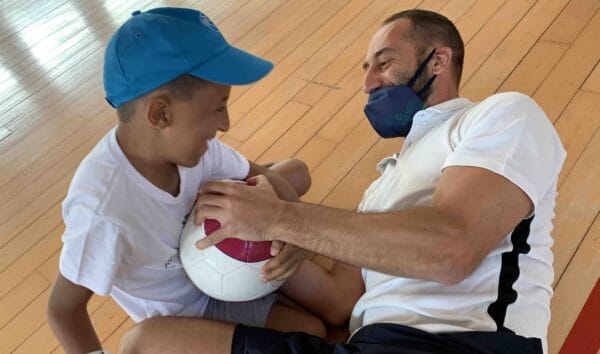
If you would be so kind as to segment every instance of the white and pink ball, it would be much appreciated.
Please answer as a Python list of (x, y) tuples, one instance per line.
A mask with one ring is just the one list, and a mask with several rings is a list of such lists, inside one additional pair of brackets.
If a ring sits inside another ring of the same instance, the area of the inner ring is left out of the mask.
[(180, 245), (180, 257), (185, 270), (192, 282), (201, 290), (209, 296), (225, 301), (248, 301), (256, 299), (271, 293), (281, 286), (283, 282), (265, 282), (261, 279), (260, 268), (272, 257), (270, 253), (271, 241), (259, 242), (245, 241), (234, 238), (228, 238), (215, 245), (202, 250), (198, 249), (195, 243), (220, 228), (218, 220), (208, 219), (198, 227), (194, 223), (194, 213), (191, 213), (183, 230)]

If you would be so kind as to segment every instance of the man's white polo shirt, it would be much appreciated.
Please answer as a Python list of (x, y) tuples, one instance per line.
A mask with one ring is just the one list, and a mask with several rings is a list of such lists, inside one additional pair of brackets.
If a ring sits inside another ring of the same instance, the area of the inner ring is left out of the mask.
[(550, 235), (558, 176), (566, 155), (553, 126), (539, 106), (529, 97), (516, 93), (495, 94), (477, 105), (464, 98), (454, 99), (418, 112), (415, 116), (413, 126), (400, 152), (382, 160), (376, 167), (382, 174), (367, 190), (359, 207), (360, 212), (379, 212), (429, 206), (437, 184), (445, 168), (449, 166), (471, 166), (483, 168), (505, 177), (524, 191), (530, 197), (535, 209), (531, 217), (525, 220), (499, 244), (470, 276), (457, 285), (447, 286), (429, 281), (396, 277), (370, 270), (362, 269), (366, 292), (355, 306), (349, 327), (352, 332), (362, 326), (375, 323), (398, 323), (434, 333), (472, 330), (481, 331), (508, 331), (527, 337), (541, 338), (545, 351), (553, 275), (551, 246), (553, 241)]

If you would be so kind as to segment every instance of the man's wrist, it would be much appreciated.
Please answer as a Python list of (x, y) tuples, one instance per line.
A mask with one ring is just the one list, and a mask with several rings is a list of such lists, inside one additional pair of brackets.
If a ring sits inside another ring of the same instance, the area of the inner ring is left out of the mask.
[(290, 221), (293, 220), (293, 216), (295, 211), (295, 207), (298, 202), (293, 202), (281, 200), (278, 200), (275, 208), (276, 212), (275, 213), (274, 222), (271, 222), (268, 227), (269, 228), (268, 235), (271, 240), (277, 240), (282, 241), (287, 243), (296, 244), (295, 242), (290, 242), (292, 238), (291, 231), (289, 225)]

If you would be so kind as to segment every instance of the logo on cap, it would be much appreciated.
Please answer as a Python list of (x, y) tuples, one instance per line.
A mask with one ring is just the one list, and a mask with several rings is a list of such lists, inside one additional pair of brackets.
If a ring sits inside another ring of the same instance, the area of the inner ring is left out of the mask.
[(220, 32), (219, 31), (217, 27), (207, 16), (202, 13), (199, 13), (199, 19), (202, 24), (207, 27), (211, 29), (216, 32)]

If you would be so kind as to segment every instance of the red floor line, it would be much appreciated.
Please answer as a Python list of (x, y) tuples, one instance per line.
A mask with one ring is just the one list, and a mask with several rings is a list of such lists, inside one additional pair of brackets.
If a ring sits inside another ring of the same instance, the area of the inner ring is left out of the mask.
[(600, 346), (600, 278), (596, 283), (577, 319), (563, 345), (559, 354), (594, 354), (598, 353)]

